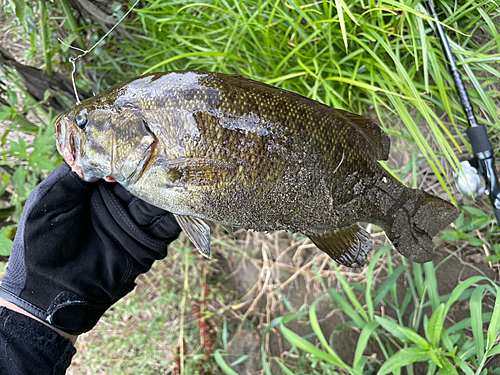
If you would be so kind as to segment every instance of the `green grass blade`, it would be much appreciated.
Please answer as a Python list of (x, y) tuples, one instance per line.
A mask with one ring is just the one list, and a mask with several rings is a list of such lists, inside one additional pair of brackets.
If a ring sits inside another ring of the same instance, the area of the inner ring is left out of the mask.
[(482, 297), (486, 287), (485, 285), (479, 285), (474, 291), (471, 297), (470, 304), (471, 322), (472, 330), (474, 338), (475, 345), (478, 362), (482, 362), (484, 355), (484, 343), (483, 326), (483, 322), (481, 318), (482, 312)]
[(454, 365), (446, 358), (442, 358), (442, 362), (443, 366), (440, 370), (439, 373), (441, 375), (458, 375), (458, 373)]
[(392, 247), (389, 245), (382, 248), (375, 254), (368, 267), (366, 275), (366, 280), (365, 299), (368, 311), (369, 320), (373, 320), (374, 312), (374, 306), (373, 301), (371, 296), (373, 279), (373, 272), (377, 262), (383, 254)]
[(488, 280), (487, 278), (480, 276), (474, 276), (470, 278), (469, 278), (456, 287), (455, 287), (448, 300), (446, 303), (446, 311), (450, 308), (453, 303), (460, 297), (465, 290), (474, 284), (478, 283), (481, 281)]
[(348, 366), (338, 361), (333, 357), (317, 348), (311, 343), (295, 333), (289, 329), (283, 324), (280, 325), (280, 330), (284, 337), (293, 345), (303, 350), (336, 366), (346, 369), (352, 369)]
[(496, 291), (496, 297), (494, 309), (488, 329), (487, 338), (488, 339), (486, 348), (488, 352), (493, 346), (499, 333), (500, 325), (500, 288), (494, 284)]
[(495, 346), (494, 346), (487, 352), (486, 356), (489, 357), (499, 354), (500, 354), (500, 344)]
[(365, 323), (363, 319), (356, 311), (347, 301), (344, 297), (334, 290), (332, 289), (328, 291), (329, 294), (343, 312), (348, 315), (361, 329)]
[(375, 316), (376, 321), (385, 329), (403, 342), (408, 343), (413, 343), (425, 350), (430, 349), (430, 344), (424, 338), (414, 331), (406, 327), (400, 325), (386, 318)]
[(273, 358), (276, 363), (280, 366), (284, 373), (284, 374), (289, 375), (295, 375), (292, 371), (283, 364), (279, 359), (275, 358)]
[(229, 366), (232, 367), (236, 366), (242, 363), (247, 360), (250, 356), (248, 355), (243, 355), (237, 359), (230, 364)]
[(334, 359), (339, 363), (345, 366), (345, 364), (337, 354), (330, 346), (325, 338), (318, 321), (316, 313), (316, 305), (320, 300), (316, 300), (311, 306), (309, 310), (309, 314), (311, 326), (314, 332), (320, 341), (323, 346)]
[[(352, 304), (356, 309), (359, 314), (363, 317), (365, 321), (369, 321), (368, 315), (367, 314), (363, 307), (356, 297), (348, 283), (340, 272), (337, 266), (334, 263), (334, 267), (337, 273), (338, 279), (340, 282), (344, 291), (344, 292), (348, 297)], [(364, 324), (364, 322), (361, 326), (361, 328)]]
[(228, 375), (238, 375), (235, 371), (230, 368), (230, 367), (225, 361), (222, 356), (222, 351), (219, 349), (214, 352), (214, 358), (216, 362), (221, 369), (223, 371)]
[(427, 327), (427, 331), (426, 332), (429, 338), (432, 348), (437, 348), (439, 343), (444, 322), (446, 311), (444, 304), (440, 304), (438, 308), (434, 312), (429, 320)]
[[(452, 334), (456, 332), (458, 332), (465, 329), (471, 329), (472, 325), (471, 324), (471, 318), (470, 317), (464, 319), (448, 328), (447, 329), (448, 334)], [(493, 315), (493, 313), (489, 312), (491, 313), (482, 313), (481, 315), (481, 319), (484, 323), (488, 323), (490, 322)]]
[[(500, 121), (498, 111), (499, 113), (498, 109), (491, 98), (487, 95), (468, 64), (464, 64), (463, 66), (470, 80), (471, 81), (480, 97), (484, 107), (482, 107), (486, 110), (490, 117), (494, 122), (498, 131), (500, 128)], [(458, 56), (459, 61), (461, 56)]]
[(300, 312), (302, 313), (297, 313), (282, 317), (275, 318), (271, 322), (266, 328), (262, 336), (261, 351), (261, 360), (262, 366), (266, 374), (267, 375), (271, 375), (271, 370), (267, 362), (267, 358), (268, 358), (267, 354), (265, 350), (265, 343), (266, 335), (270, 334), (271, 329), (277, 326), (278, 324), (285, 323), (303, 316), (308, 312)]
[(348, 50), (348, 47), (346, 30), (343, 12), (343, 9), (341, 0), (335, 0), (335, 2), (339, 19), (339, 23), (346, 52), (347, 54)]
[(432, 262), (428, 262), (423, 264), (426, 280), (425, 278), (425, 282), (433, 310), (436, 310), (440, 303), (440, 298), (437, 283), (434, 266)]
[(404, 348), (399, 351), (389, 358), (381, 367), (377, 374), (380, 375), (384, 375), (402, 368), (403, 367), (413, 363), (418, 362), (422, 360), (428, 356), (428, 352), (420, 348)]
[(363, 354), (366, 349), (367, 344), (372, 334), (379, 325), (378, 321), (371, 321), (363, 327), (362, 331), (358, 339), (358, 340), (354, 357), (353, 366), (354, 370), (362, 372), (363, 368), (363, 362), (362, 360)]
[(401, 274), (404, 270), (404, 266), (400, 266), (394, 270), (382, 284), (377, 291), (379, 293), (378, 294), (374, 301), (374, 306), (376, 306), (384, 299), (387, 294), (396, 283), (396, 282)]
[(423, 298), (424, 290), (424, 276), (423, 278), (424, 273), (422, 267), (422, 265), (418, 263), (413, 263), (414, 283), (415, 286), (419, 296)]
[(42, 43), (44, 55), (45, 67), (46, 72), (49, 76), (52, 75), (52, 68), (50, 48), (49, 43), (49, 39), (48, 35), (49, 27), (47, 24), (47, 14), (46, 3), (43, 1), (39, 1), (40, 13), (40, 27)]
[(163, 66), (181, 59), (189, 57), (203, 56), (224, 57), (232, 59), (246, 63), (250, 65), (252, 64), (250, 62), (238, 56), (233, 54), (229, 54), (221, 52), (209, 51), (204, 51), (200, 52), (194, 52), (181, 54), (165, 60), (145, 70), (142, 74), (146, 74), (151, 72)]

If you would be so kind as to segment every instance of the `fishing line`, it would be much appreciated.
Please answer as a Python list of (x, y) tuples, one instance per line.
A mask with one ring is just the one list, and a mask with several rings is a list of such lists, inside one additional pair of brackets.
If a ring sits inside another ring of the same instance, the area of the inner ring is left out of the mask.
[(137, 0), (133, 5), (122, 17), (107, 33), (88, 50), (84, 50), (67, 44), (58, 37), (59, 42), (71, 48), (79, 51), (84, 52), (76, 57), (72, 57), (68, 60), (70, 61), (73, 67), (72, 74), (72, 82), (75, 95), (76, 99), (76, 104), (78, 105), (82, 102), (80, 102), (76, 86), (75, 79), (76, 66), (76, 62), (88, 54), (116, 28), (134, 8), (141, 0)]

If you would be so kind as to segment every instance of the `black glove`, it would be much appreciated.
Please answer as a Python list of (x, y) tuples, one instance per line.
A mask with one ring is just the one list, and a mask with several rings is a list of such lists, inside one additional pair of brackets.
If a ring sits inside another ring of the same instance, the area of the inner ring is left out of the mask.
[(51, 173), (32, 193), (26, 203), (13, 246), (7, 270), (0, 287), (0, 297), (15, 304), (58, 329), (74, 335), (90, 330), (109, 307), (133, 289), (138, 275), (149, 270), (153, 262), (166, 256), (168, 244), (177, 238), (181, 230), (172, 214), (152, 206), (133, 196), (119, 185), (105, 182), (85, 183), (64, 163)]

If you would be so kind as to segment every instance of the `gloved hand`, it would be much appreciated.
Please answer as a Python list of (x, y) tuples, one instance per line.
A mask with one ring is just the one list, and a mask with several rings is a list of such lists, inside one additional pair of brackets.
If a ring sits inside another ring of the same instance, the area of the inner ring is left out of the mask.
[(56, 328), (73, 335), (77, 335), (90, 330), (109, 307), (133, 289), (138, 275), (149, 270), (154, 260), (161, 259), (167, 255), (167, 246), (178, 237), (181, 230), (172, 214), (152, 206), (133, 196), (119, 185), (105, 182), (85, 183), (64, 163), (51, 173), (32, 193), (26, 203), (14, 242), (7, 270), (0, 287), (0, 297), (13, 303)]

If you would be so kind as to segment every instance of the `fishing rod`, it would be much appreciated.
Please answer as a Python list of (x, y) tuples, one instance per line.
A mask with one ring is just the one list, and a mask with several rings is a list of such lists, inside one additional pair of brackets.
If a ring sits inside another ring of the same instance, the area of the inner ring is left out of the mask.
[(465, 161), (460, 162), (462, 169), (459, 173), (454, 173), (454, 177), (456, 185), (461, 194), (468, 198), (476, 198), (485, 194), (489, 195), (491, 204), (498, 224), (500, 225), (500, 187), (498, 178), (496, 172), (494, 150), (488, 136), (486, 128), (484, 124), (478, 124), (477, 120), (456, 63), (445, 33), (434, 8), (431, 0), (429, 0), (426, 4), (428, 10), (435, 20), (436, 30), (437, 36), (440, 41), (445, 60), (449, 65), (450, 72), (459, 95), (460, 101), (466, 114), (469, 127), (466, 132), (473, 151), (473, 157)]

